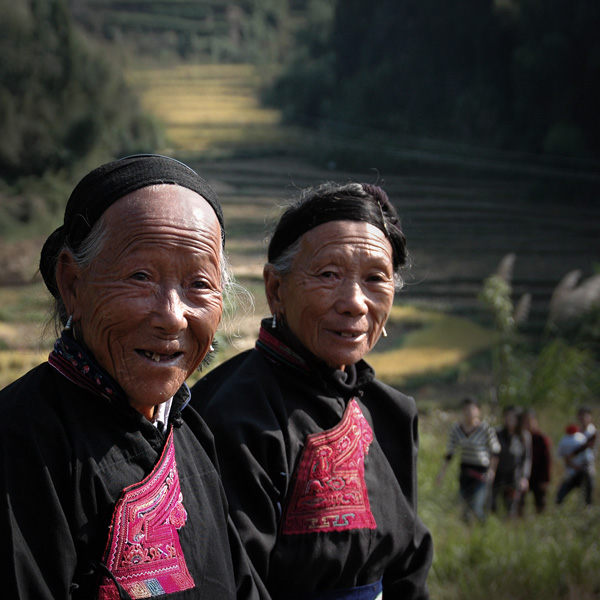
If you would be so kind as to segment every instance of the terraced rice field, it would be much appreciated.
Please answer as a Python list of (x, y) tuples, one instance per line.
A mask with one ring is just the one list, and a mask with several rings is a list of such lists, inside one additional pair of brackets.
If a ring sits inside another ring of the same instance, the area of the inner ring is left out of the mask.
[[(560, 279), (571, 270), (581, 269), (585, 278), (600, 267), (600, 175), (596, 192), (588, 187), (583, 197), (576, 193), (556, 199), (550, 195), (554, 182), (561, 183), (548, 168), (538, 176), (523, 176), (529, 165), (513, 162), (514, 170), (505, 169), (497, 176), (471, 176), (463, 168), (454, 175), (447, 169), (413, 174), (399, 163), (400, 176), (380, 169), (376, 147), (361, 170), (344, 171), (294, 158), (294, 145), (307, 143), (306, 132), (279, 126), (279, 113), (261, 107), (257, 97), (258, 75), (250, 65), (183, 65), (172, 68), (131, 70), (130, 80), (142, 93), (144, 105), (165, 123), (170, 146), (164, 150), (185, 158), (216, 186), (225, 207), (232, 260), (240, 274), (259, 276), (264, 255), (264, 240), (280, 206), (299, 188), (327, 180), (381, 182), (400, 212), (414, 263), (406, 275), (407, 285), (399, 301), (425, 301), (455, 312), (472, 314), (478, 310), (477, 296), (483, 279), (495, 270), (502, 257), (511, 252), (517, 255), (514, 273), (515, 294), (533, 293), (532, 327), (539, 327), (544, 320), (549, 297)], [(322, 145), (333, 143), (325, 134), (311, 136), (309, 144)]]

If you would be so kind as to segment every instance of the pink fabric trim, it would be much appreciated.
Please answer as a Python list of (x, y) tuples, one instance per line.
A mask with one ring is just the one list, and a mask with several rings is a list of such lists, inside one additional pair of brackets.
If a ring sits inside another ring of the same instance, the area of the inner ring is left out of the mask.
[(370, 508), (367, 488), (364, 477), (364, 460), (373, 439), (372, 430), (355, 399), (351, 399), (341, 421), (336, 427), (321, 433), (309, 435), (297, 469), (292, 493), (288, 500), (281, 534), (300, 534), (314, 532), (327, 532), (367, 528), (374, 529), (376, 524)]
[[(162, 455), (152, 472), (142, 481), (124, 489), (114, 511), (103, 562), (119, 583), (133, 599), (149, 598), (192, 588), (196, 586), (187, 568), (177, 531), (186, 524), (187, 514), (183, 506), (173, 440), (173, 430), (171, 430)], [(119, 600), (119, 595), (116, 586), (109, 578), (103, 577), (97, 598), (101, 600)]]

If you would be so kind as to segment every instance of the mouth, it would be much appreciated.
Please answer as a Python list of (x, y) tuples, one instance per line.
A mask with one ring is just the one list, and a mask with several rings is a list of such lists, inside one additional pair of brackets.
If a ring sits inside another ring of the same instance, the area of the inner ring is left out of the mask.
[(170, 362), (178, 358), (184, 354), (181, 352), (177, 352), (170, 354), (163, 354), (150, 351), (146, 350), (137, 349), (136, 351), (139, 355), (157, 363), (163, 363)]
[(356, 340), (366, 334), (365, 333), (361, 331), (334, 331), (335, 334), (340, 337), (344, 339), (352, 340)]

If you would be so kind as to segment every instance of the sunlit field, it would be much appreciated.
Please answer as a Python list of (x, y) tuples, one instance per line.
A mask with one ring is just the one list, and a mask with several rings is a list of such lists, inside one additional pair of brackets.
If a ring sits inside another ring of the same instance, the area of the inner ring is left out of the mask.
[[(496, 339), (496, 333), (468, 319), (431, 310), (419, 309), (414, 306), (395, 305), (386, 326), (390, 342), (384, 337), (385, 346), (390, 348), (383, 352), (376, 350), (369, 355), (369, 362), (374, 366), (379, 378), (391, 385), (401, 386), (413, 377), (424, 378), (428, 375), (432, 376), (453, 369), (474, 355), (490, 347)], [(408, 333), (404, 333), (404, 328), (408, 328)]]
[(179, 152), (201, 152), (214, 157), (226, 155), (231, 148), (245, 148), (250, 153), (282, 145), (284, 136), (289, 139), (292, 134), (279, 127), (280, 115), (278, 111), (261, 107), (257, 95), (258, 76), (254, 67), (250, 65), (200, 65), (186, 64), (167, 67), (148, 67), (128, 71), (127, 77), (131, 85), (142, 92), (142, 105), (146, 110), (160, 119), (165, 128), (168, 146), (167, 150)]

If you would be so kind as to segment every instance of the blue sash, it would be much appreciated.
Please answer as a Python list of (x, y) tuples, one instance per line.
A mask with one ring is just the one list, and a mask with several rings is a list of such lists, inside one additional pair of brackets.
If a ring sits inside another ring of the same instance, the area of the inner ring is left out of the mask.
[[(381, 579), (376, 582), (367, 585), (350, 588), (328, 590), (315, 593), (309, 596), (296, 597), (292, 596), (288, 597), (289, 600), (296, 598), (304, 600), (380, 600), (383, 598), (382, 593), (382, 581)], [(282, 597), (278, 600), (284, 600)]]

